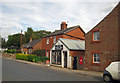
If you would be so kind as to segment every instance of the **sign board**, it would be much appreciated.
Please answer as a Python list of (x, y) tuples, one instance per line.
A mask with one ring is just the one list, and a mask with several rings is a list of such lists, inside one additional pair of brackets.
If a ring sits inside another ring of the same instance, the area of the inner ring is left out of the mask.
[(55, 45), (55, 50), (63, 50), (63, 45)]

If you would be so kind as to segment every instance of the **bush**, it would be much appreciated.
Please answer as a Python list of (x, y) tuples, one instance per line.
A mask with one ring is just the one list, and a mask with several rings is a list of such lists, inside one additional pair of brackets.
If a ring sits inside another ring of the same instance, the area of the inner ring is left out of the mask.
[(17, 52), (16, 49), (9, 49), (2, 52), (12, 53), (13, 54)]
[(18, 53), (17, 55), (16, 53), (16, 59), (24, 60), (28, 60), (28, 56), (27, 58), (28, 54), (22, 54)]
[(47, 60), (48, 60), (50, 59), (44, 56), (38, 56), (37, 59), (38, 61), (42, 61), (43, 62)]
[(18, 53), (17, 55), (16, 53), (16, 59), (24, 60), (28, 61), (32, 61), (33, 62), (36, 56), (37, 57), (36, 55), (23, 54)]
[(35, 55), (28, 55), (27, 57), (29, 62), (30, 61), (34, 61), (35, 57), (36, 58), (38, 57)]
[(31, 53), (38, 56), (45, 56), (45, 50), (36, 50)]

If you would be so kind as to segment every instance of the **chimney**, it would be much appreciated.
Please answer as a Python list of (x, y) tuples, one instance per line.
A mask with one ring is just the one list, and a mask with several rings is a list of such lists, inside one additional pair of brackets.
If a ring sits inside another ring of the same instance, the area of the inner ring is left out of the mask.
[(30, 43), (32, 40), (32, 38), (30, 38)]
[(67, 27), (67, 26), (66, 22), (62, 22), (61, 25), (61, 30), (68, 28)]

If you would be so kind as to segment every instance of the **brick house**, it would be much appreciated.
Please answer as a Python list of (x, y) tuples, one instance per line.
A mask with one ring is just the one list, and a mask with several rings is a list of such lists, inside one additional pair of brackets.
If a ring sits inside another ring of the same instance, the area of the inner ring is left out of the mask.
[(41, 45), (41, 39), (33, 40), (32, 42), (32, 38), (31, 38), (29, 43), (23, 44), (21, 48), (22, 53), (31, 54), (33, 51), (41, 49), (42, 45), (41, 47), (42, 43)]
[[(118, 45), (119, 41), (118, 43), (118, 33), (119, 35), (118, 29), (120, 22), (119, 24), (120, 20), (120, 2), (107, 16), (92, 29), (85, 35), (85, 60), (84, 69), (86, 70), (103, 71), (104, 71), (104, 70), (111, 62), (120, 60), (120, 57), (117, 56), (120, 56), (120, 49), (118, 47), (120, 47), (120, 45)], [(119, 49), (119, 51), (117, 50)]]
[(43, 48), (46, 52), (46, 56), (49, 57), (50, 55), (50, 50), (52, 47), (56, 42), (59, 38), (73, 39), (76, 40), (84, 40), (85, 39), (85, 35), (84, 37), (85, 33), (79, 25), (78, 26), (74, 26), (69, 28), (67, 28), (67, 24), (64, 22), (62, 22), (61, 25), (61, 30), (57, 30), (57, 31), (47, 35), (46, 36), (42, 38), (41, 43), (42, 41), (42, 50)]

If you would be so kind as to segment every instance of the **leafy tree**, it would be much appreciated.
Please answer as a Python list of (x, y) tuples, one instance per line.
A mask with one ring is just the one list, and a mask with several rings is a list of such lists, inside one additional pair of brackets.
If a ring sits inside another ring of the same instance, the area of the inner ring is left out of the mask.
[[(16, 47), (18, 50), (20, 48), (21, 36), (21, 34), (19, 33), (17, 34), (10, 35), (8, 36), (7, 47), (15, 46), (13, 47)], [(26, 40), (24, 40), (25, 38), (23, 34), (22, 36), (23, 38), (22, 43), (26, 43)]]
[(26, 43), (27, 43), (31, 40), (29, 39), (32, 38), (33, 34), (33, 29), (30, 27), (28, 27), (27, 30), (27, 32), (25, 32)]
[(45, 36), (46, 35), (52, 33), (49, 31), (42, 30), (38, 31), (34, 31), (32, 36), (33, 38), (33, 40), (39, 39)]

